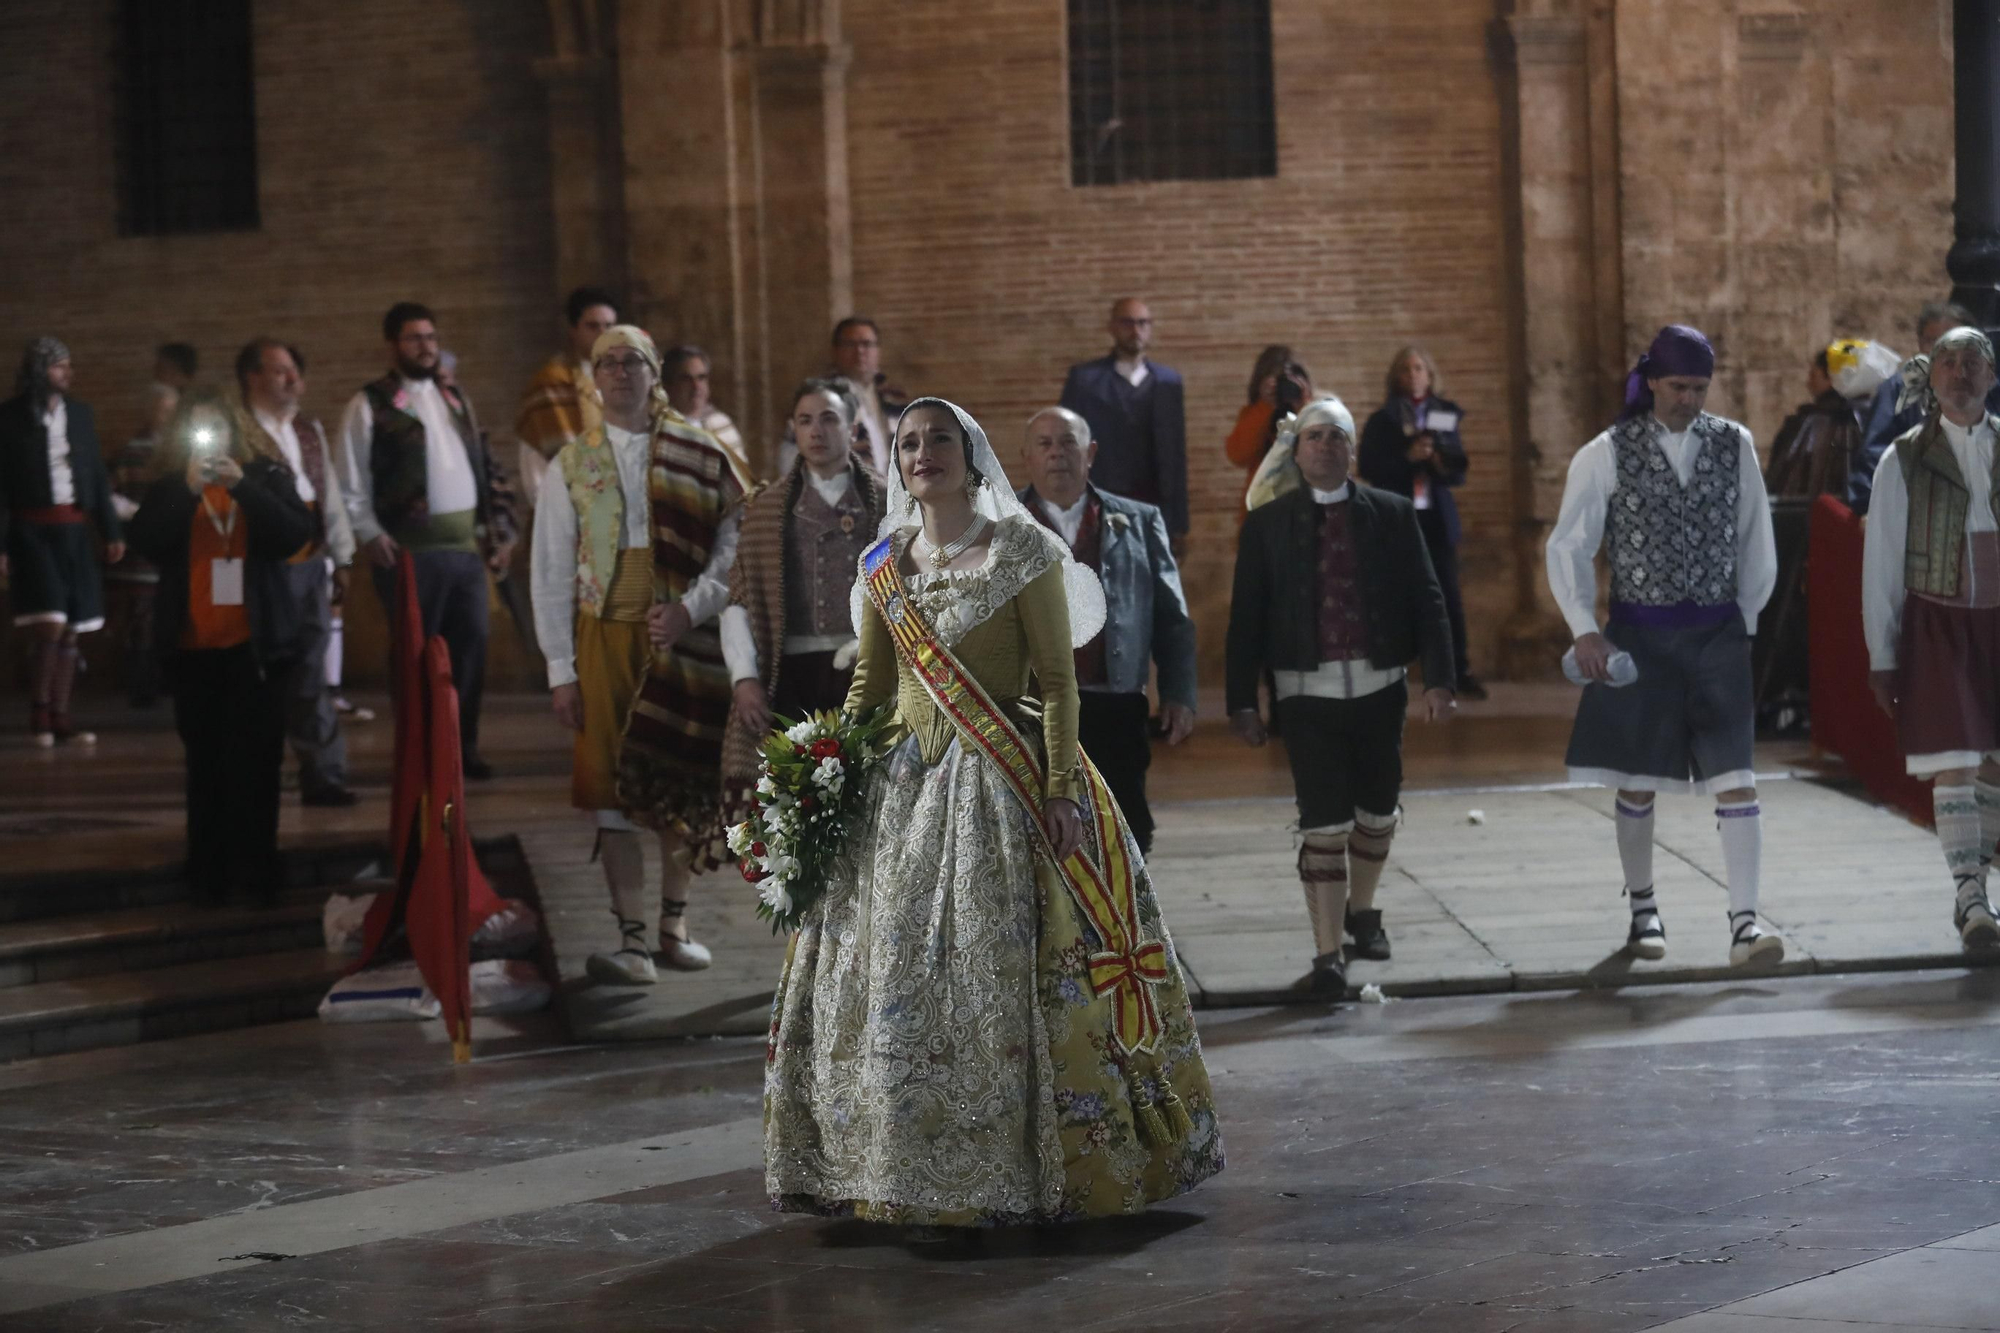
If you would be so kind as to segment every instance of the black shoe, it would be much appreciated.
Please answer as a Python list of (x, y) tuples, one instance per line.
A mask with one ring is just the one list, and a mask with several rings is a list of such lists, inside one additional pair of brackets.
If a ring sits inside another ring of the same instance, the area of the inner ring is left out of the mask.
[(462, 771), (465, 778), (474, 781), (485, 781), (495, 777), (495, 769), (479, 755), (469, 755), (462, 760)]
[(350, 807), (358, 804), (360, 797), (354, 790), (345, 786), (337, 785), (301, 793), (300, 801), (303, 806), (314, 807)]
[(1382, 924), (1382, 910), (1348, 911), (1345, 916), (1345, 929), (1355, 942), (1356, 956), (1373, 960), (1388, 960), (1391, 956), (1390, 940)]
[(1339, 951), (1315, 956), (1309, 983), (1309, 991), (1314, 997), (1336, 1002), (1345, 998), (1347, 990), (1343, 956)]
[(1475, 701), (1483, 701), (1489, 698), (1488, 690), (1477, 677), (1468, 674), (1461, 676), (1458, 680), (1455, 692), (1458, 697)]

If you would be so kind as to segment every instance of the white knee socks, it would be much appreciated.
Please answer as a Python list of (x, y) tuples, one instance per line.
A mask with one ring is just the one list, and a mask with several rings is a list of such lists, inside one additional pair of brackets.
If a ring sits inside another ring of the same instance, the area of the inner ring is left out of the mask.
[(1984, 895), (1982, 864), (1990, 855), (1990, 845), (1984, 836), (1982, 814), (1975, 787), (1938, 785), (1933, 790), (1935, 824), (1948, 871), (1953, 878), (1956, 903), (1960, 906)]
[(1298, 860), (1299, 875), (1314, 935), (1317, 956), (1341, 956), (1344, 921), (1348, 900), (1348, 853), (1350, 828), (1342, 827), (1334, 831), (1318, 831), (1305, 833)]
[(1636, 806), (1619, 797), (1615, 802), (1615, 822), (1617, 846), (1625, 880), (1625, 891), (1631, 899), (1633, 913), (1654, 910), (1653, 884), (1654, 802)]
[(1720, 831), (1732, 923), (1743, 913), (1756, 914), (1759, 896), (1762, 844), (1761, 808), (1754, 796), (1750, 801), (1718, 802), (1716, 810)]
[(2000, 786), (1981, 779), (1975, 782), (1975, 796), (1980, 815), (1982, 844), (1981, 863), (1982, 884), (1990, 882), (1989, 869), (1995, 853), (1996, 845), (2000, 845)]
[(1393, 813), (1386, 816), (1357, 811), (1354, 829), (1348, 840), (1349, 884), (1348, 910), (1359, 912), (1371, 910), (1379, 883), (1386, 868), (1386, 861), (1398, 824), (1398, 816)]
[(633, 950), (650, 955), (651, 947), (648, 937), (650, 926), (649, 896), (645, 880), (643, 849), (639, 833), (627, 829), (601, 828), (598, 834), (598, 847), (614, 913), (618, 919), (621, 936), (621, 950)]

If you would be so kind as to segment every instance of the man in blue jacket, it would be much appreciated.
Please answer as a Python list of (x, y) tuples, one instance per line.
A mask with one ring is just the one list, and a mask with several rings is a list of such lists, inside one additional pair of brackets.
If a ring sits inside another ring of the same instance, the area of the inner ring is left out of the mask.
[(1122, 298), (1112, 308), (1109, 329), (1114, 345), (1110, 355), (1070, 367), (1059, 405), (1084, 417), (1098, 446), (1089, 481), (1117, 495), (1158, 506), (1164, 518), (1175, 557), (1184, 557), (1189, 522), (1183, 381), (1177, 372), (1146, 357), (1154, 323), (1147, 305), (1137, 298)]
[(1105, 778), (1143, 852), (1150, 852), (1155, 825), (1146, 800), (1145, 777), (1150, 761), (1149, 708), (1146, 690), (1149, 665), (1157, 662), (1163, 722), (1168, 743), (1177, 745), (1191, 733), (1195, 721), (1196, 687), (1195, 634), (1162, 514), (1157, 507), (1109, 493), (1087, 481), (1097, 447), (1088, 423), (1073, 410), (1053, 406), (1030, 419), (1022, 457), (1031, 484), (1019, 494), (1031, 514), (1065, 541), (1078, 561), (1098, 574), (1107, 601), (1104, 631), (1074, 654), (1080, 696), (1079, 741)]

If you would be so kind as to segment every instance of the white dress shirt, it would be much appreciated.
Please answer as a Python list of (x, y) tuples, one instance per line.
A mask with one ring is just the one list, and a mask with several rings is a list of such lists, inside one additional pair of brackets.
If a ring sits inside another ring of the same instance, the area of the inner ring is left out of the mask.
[(254, 419), (276, 443), (295, 476), (295, 488), (299, 498), (309, 505), (317, 503), (318, 496), (304, 465), (302, 447), (294, 425), (296, 410), (280, 418), (260, 408), (253, 408)]
[[(578, 520), (561, 468), (549, 467), (543, 478), (532, 542), (530, 589), (537, 637), (546, 660), (550, 688), (575, 682), (575, 635)], [(623, 549), (649, 549), (651, 504), (646, 480), (651, 456), (651, 436), (628, 431), (606, 422), (606, 435), (618, 468), (623, 505)], [(733, 509), (718, 527), (709, 559), (698, 577), (679, 600), (690, 616), (690, 627), (706, 624), (728, 599), (728, 572), (734, 560), (741, 512)]]
[(48, 464), (51, 488), (50, 505), (71, 505), (75, 503), (74, 477), (71, 462), (71, 448), (67, 433), (66, 400), (58, 394), (53, 406), (42, 413), (42, 421), (46, 429)]
[[(432, 516), (475, 510), (478, 491), (464, 441), (435, 380), (403, 380), (399, 382), (409, 404), (404, 409), (423, 423), (425, 434), (427, 505)], [(358, 392), (345, 407), (337, 435), (342, 486), (356, 538), (365, 544), (384, 532), (375, 512), (371, 468), (373, 413), (366, 392)]]
[(1073, 504), (1066, 508), (1059, 507), (1052, 501), (1038, 496), (1037, 501), (1042, 511), (1057, 530), (1067, 545), (1073, 549), (1078, 539), (1089, 500), (1089, 493), (1086, 489)]
[[(732, 604), (724, 607), (720, 615), (719, 630), (723, 652), (733, 683), (748, 679), (761, 679), (761, 665), (747, 608)], [(802, 653), (836, 651), (853, 640), (851, 635), (812, 635), (787, 633), (780, 650), (783, 657)], [(835, 507), (852, 487), (851, 472), (844, 468), (831, 478), (822, 478), (808, 469), (805, 475), (813, 488), (829, 507)]]
[[(1904, 567), (1908, 517), (1908, 491), (1894, 444), (1884, 454), (1875, 472), (1873, 497), (1865, 530), (1862, 595), (1865, 634), (1872, 670), (1891, 671), (1898, 665), (1901, 619), (1907, 596)], [(1989, 418), (1968, 429), (1940, 417), (1942, 429), (1970, 493), (1965, 530), (1968, 537), (2000, 531), (1991, 502), (1990, 487), (1996, 441)], [(1971, 584), (1961, 588), (1961, 599), (1970, 606), (2000, 606), (2000, 588), (1979, 585), (1979, 561), (1962, 562)]]
[[(1608, 429), (1578, 451), (1570, 466), (1559, 513), (1544, 551), (1549, 586), (1574, 638), (1599, 631), (1595, 558), (1603, 542), (1610, 498), (1617, 486), (1616, 446)], [(1754, 634), (1758, 616), (1776, 586), (1777, 562), (1770, 512), (1757, 455), (1748, 431), (1738, 427), (1743, 432), (1739, 456), (1739, 494), (1736, 519), (1738, 604), (1748, 632)], [(1661, 448), (1683, 486), (1691, 479), (1701, 441), (1691, 430), (1657, 436)]]
[(1150, 376), (1150, 369), (1143, 355), (1130, 360), (1117, 356), (1113, 361), (1118, 374), (1134, 387), (1141, 385)]
[[(1365, 657), (1320, 663), (1313, 671), (1273, 670), (1275, 698), (1280, 699), (1299, 697), (1354, 699), (1373, 694), (1404, 679), (1407, 671), (1402, 665), (1385, 668), (1377, 667)], [(1325, 505), (1349, 502), (1352, 495), (1352, 483), (1344, 483), (1331, 491), (1310, 487), (1315, 503)], [(1357, 552), (1357, 560), (1368, 559), (1367, 553)]]

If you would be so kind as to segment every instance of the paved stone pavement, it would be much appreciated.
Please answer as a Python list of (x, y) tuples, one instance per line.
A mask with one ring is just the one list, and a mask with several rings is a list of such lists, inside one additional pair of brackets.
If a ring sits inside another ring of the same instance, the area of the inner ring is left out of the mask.
[[(1350, 969), (1351, 990), (1376, 982), (1388, 996), (1598, 987), (1727, 978), (1726, 889), (1710, 801), (1662, 797), (1657, 824), (1656, 882), (1669, 934), (1669, 956), (1654, 963), (1623, 955), (1626, 921), (1608, 791), (1543, 785), (1411, 793), (1380, 897), (1396, 953), (1390, 962), (1356, 961)], [(1760, 784), (1765, 813), (1764, 913), (1790, 944), (1779, 973), (1910, 969), (1963, 963), (1949, 916), (1949, 891), (1932, 834), (1834, 787), (1801, 778), (1773, 777)], [(1162, 802), (1152, 872), (1198, 1007), (1298, 1001), (1313, 949), (1294, 870), (1294, 810), (1288, 800), (1261, 798)], [(717, 964), (701, 974), (670, 974), (651, 989), (595, 986), (582, 973), (589, 951), (613, 947), (614, 930), (586, 827), (567, 818), (530, 823), (519, 830), (544, 901), (562, 975), (565, 1009), (575, 1036), (597, 1040), (762, 1032), (785, 946), (751, 913), (749, 889), (728, 869), (697, 881), (692, 912), (694, 933), (713, 947)]]

